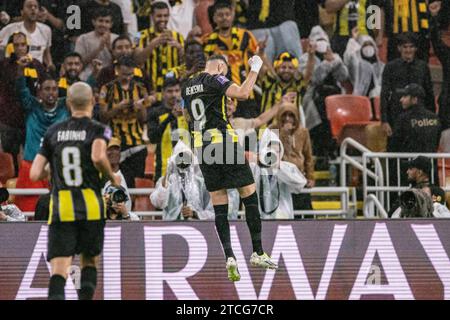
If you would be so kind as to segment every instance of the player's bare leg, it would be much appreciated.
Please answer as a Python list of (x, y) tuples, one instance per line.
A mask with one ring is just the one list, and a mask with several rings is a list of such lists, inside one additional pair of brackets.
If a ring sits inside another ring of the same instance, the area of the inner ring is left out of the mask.
[(268, 269), (275, 269), (279, 267), (275, 264), (267, 254), (263, 251), (261, 239), (261, 221), (259, 208), (258, 201), (258, 197), (256, 191), (256, 186), (253, 182), (253, 184), (242, 187), (238, 189), (241, 198), (244, 204), (245, 208), (246, 220), (248, 228), (250, 232), (252, 241), (253, 249), (253, 253), (251, 257), (250, 261), (253, 266), (257, 266)]
[(240, 276), (235, 256), (234, 255), (231, 244), (229, 223), (228, 218), (228, 196), (227, 191), (224, 189), (213, 192), (210, 192), (211, 200), (214, 207), (215, 215), (215, 221), (216, 229), (218, 234), (225, 254), (226, 260), (226, 267), (228, 272), (228, 276), (229, 280), (234, 281), (240, 281)]
[(50, 260), (51, 268), (51, 276), (49, 284), (48, 300), (65, 300), (65, 286), (68, 275), (69, 269), (72, 263), (72, 257), (57, 257)]
[(80, 290), (78, 290), (78, 294), (79, 300), (92, 300), (94, 295), (97, 283), (97, 268), (99, 260), (99, 256), (92, 257), (81, 253), (80, 258), (81, 273), (80, 286)]

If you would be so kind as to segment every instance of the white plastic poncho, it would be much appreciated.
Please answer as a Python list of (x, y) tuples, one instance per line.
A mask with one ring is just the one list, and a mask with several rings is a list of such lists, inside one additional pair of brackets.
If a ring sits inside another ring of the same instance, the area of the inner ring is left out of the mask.
[[(313, 73), (310, 84), (302, 100), (306, 126), (309, 130), (321, 124), (322, 122), (321, 118), (314, 101), (314, 92), (316, 87), (322, 85), (326, 78), (331, 74), (339, 82), (345, 81), (348, 77), (348, 72), (347, 68), (339, 55), (335, 53), (333, 61), (321, 60), (316, 55)], [(329, 38), (325, 31), (319, 26), (314, 26), (311, 30), (309, 37), (309, 41), (311, 42), (326, 41), (330, 47)], [(306, 70), (310, 54), (306, 53), (299, 58), (299, 69), (302, 74), (304, 74)]]
[[(378, 54), (378, 48), (372, 37), (366, 35), (358, 36), (358, 41), (352, 38), (348, 42), (344, 56), (344, 62), (347, 67), (349, 72), (349, 76), (353, 86), (353, 95), (356, 95), (372, 97), (379, 96), (381, 92), (381, 87), (382, 75), (385, 64), (380, 61)], [(362, 57), (361, 50), (365, 43), (369, 43), (374, 47), (375, 51), (376, 62), (372, 63), (366, 60)], [(372, 80), (374, 87), (369, 91)]]
[[(294, 212), (291, 193), (299, 193), (306, 184), (307, 180), (294, 164), (284, 161), (280, 161), (279, 167), (275, 169), (264, 168), (254, 163), (250, 164), (256, 183), (256, 189), (258, 193), (259, 203), (259, 207), (262, 219), (294, 219)], [(260, 157), (262, 156), (261, 152), (265, 152), (268, 148), (268, 144), (271, 142), (281, 143), (277, 135), (269, 129), (265, 129), (260, 142)]]
[[(180, 140), (175, 147), (172, 155), (168, 161), (168, 169), (166, 175), (168, 175), (167, 185), (165, 188), (162, 182), (165, 177), (161, 177), (156, 184), (155, 190), (150, 196), (150, 200), (155, 207), (163, 210), (163, 220), (184, 220), (181, 214), (181, 210), (184, 204), (191, 207), (197, 213), (199, 220), (214, 219), (215, 216), (209, 193), (206, 188), (203, 178), (194, 157), (194, 163), (186, 169), (182, 170), (177, 167), (175, 162), (176, 156), (182, 152), (189, 153), (193, 156), (192, 151)], [(229, 190), (229, 219), (237, 219), (239, 204), (239, 195), (236, 190)]]

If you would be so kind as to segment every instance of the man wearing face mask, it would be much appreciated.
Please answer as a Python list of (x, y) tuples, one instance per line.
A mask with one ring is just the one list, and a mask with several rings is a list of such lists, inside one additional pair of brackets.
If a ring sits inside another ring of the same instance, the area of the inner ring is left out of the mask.
[[(181, 89), (179, 80), (172, 76), (167, 75), (163, 87), (163, 100), (160, 106), (150, 108), (147, 121), (148, 123), (148, 136), (151, 143), (156, 145), (155, 157), (156, 157), (154, 182), (157, 182), (160, 177), (166, 174), (167, 167), (169, 158), (177, 141), (183, 137), (183, 135), (179, 136), (176, 135), (177, 130), (188, 130), (188, 125), (183, 115), (181, 104)], [(185, 143), (189, 143), (187, 140)]]
[(310, 46), (307, 53), (301, 56), (299, 60), (300, 70), (303, 74), (308, 67), (308, 63), (310, 56), (314, 56), (315, 61), (310, 84), (303, 99), (303, 106), (305, 114), (307, 129), (309, 129), (313, 142), (314, 154), (318, 156), (335, 157), (336, 145), (332, 140), (330, 127), (326, 112), (325, 103), (325, 98), (330, 95), (339, 94), (343, 92), (340, 83), (348, 79), (348, 70), (339, 55), (333, 52), (331, 48), (328, 36), (320, 26), (314, 26), (309, 37), (310, 42)]
[[(282, 159), (284, 161), (294, 164), (307, 180), (306, 187), (311, 188), (315, 186), (314, 175), (314, 160), (312, 152), (312, 146), (309, 131), (301, 125), (299, 111), (298, 107), (288, 102), (282, 103), (282, 105), (277, 115), (277, 121), (269, 128), (277, 130), (280, 132), (279, 136), (284, 148), (284, 153)], [(311, 194), (294, 194), (292, 196), (294, 210), (312, 210)]]
[(380, 95), (381, 89), (382, 74), (384, 69), (385, 64), (378, 58), (378, 49), (374, 40), (369, 36), (359, 35), (354, 31), (353, 36), (349, 41), (344, 56), (344, 60), (349, 72), (349, 76), (353, 86), (353, 95), (366, 96), (372, 98)]
[(384, 3), (384, 0), (320, 0), (328, 13), (336, 13), (336, 20), (334, 34), (331, 42), (333, 50), (343, 57), (343, 55), (349, 40), (351, 39), (353, 29), (357, 30), (359, 34), (367, 36), (375, 37), (378, 45), (382, 45), (383, 33), (384, 27), (382, 23), (376, 27), (381, 29), (370, 28), (368, 22), (373, 13), (373, 12), (367, 10), (372, 6), (383, 7)]
[[(173, 154), (168, 161), (168, 168), (165, 175), (159, 179), (156, 185), (155, 190), (150, 196), (150, 200), (154, 206), (163, 210), (163, 220), (209, 220), (214, 219), (214, 211), (211, 200), (198, 166), (194, 161), (194, 157), (192, 151), (180, 140), (174, 148)], [(229, 219), (236, 219), (239, 207), (239, 194), (235, 191), (229, 190), (228, 192), (230, 201), (229, 214)]]
[(292, 194), (298, 194), (307, 183), (307, 181), (295, 164), (280, 160), (283, 158), (284, 150), (283, 145), (275, 133), (268, 129), (266, 129), (263, 134), (260, 143), (257, 163), (250, 163), (256, 184), (256, 189), (258, 193), (260, 213), (262, 219), (294, 219), (294, 211)]

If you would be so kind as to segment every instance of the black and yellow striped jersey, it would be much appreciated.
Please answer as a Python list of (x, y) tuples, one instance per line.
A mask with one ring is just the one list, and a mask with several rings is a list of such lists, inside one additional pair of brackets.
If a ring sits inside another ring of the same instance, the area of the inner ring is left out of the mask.
[(386, 26), (388, 35), (397, 34), (408, 32), (419, 33), (429, 33), (429, 17), (427, 1), (425, 0), (385, 0), (385, 4)]
[(298, 79), (294, 79), (288, 83), (284, 83), (279, 79), (277, 79), (273, 74), (267, 73), (262, 79), (258, 80), (258, 82), (262, 90), (261, 113), (266, 111), (273, 107), (276, 103), (280, 102), (282, 98), (286, 93), (291, 92), (296, 92), (297, 96), (296, 98), (295, 105), (299, 105), (300, 104), (305, 93), (307, 88), (307, 84), (305, 80), (301, 77)]
[(130, 100), (130, 108), (123, 111), (110, 121), (110, 125), (113, 131), (113, 136), (121, 140), (121, 148), (124, 150), (134, 146), (141, 145), (144, 143), (142, 136), (143, 132), (142, 123), (139, 122), (138, 117), (138, 111), (133, 107), (133, 103), (147, 96), (148, 95), (147, 90), (143, 84), (134, 80), (131, 81), (128, 90), (124, 90), (118, 80), (115, 80), (103, 86), (100, 93), (99, 102), (100, 106), (106, 106), (108, 110), (116, 108), (119, 103), (124, 100)]
[(106, 219), (105, 206), (101, 192), (103, 186), (99, 172), (95, 167), (91, 159), (93, 141), (97, 139), (102, 139), (108, 142), (112, 134), (111, 129), (86, 117), (82, 118), (72, 118), (65, 121), (51, 126), (45, 134), (39, 154), (45, 157), (50, 163), (52, 187), (50, 205), (49, 224), (60, 222), (70, 222), (84, 220), (92, 221)]
[(368, 27), (367, 23), (369, 18), (373, 13), (367, 10), (370, 6), (375, 5), (379, 7), (383, 7), (383, 0), (351, 0), (346, 3), (342, 9), (337, 12), (336, 17), (336, 21), (334, 31), (334, 35), (345, 36), (352, 36), (352, 28), (357, 27), (360, 35), (373, 35), (373, 29)]
[(74, 83), (78, 81), (80, 81), (80, 79), (78, 79), (70, 80), (65, 77), (61, 77), (58, 82), (58, 95), (61, 99), (61, 97), (66, 97), (68, 88), (70, 86)]
[[(156, 144), (155, 159), (155, 175), (154, 180), (157, 181), (160, 177), (165, 175), (169, 158), (172, 154), (173, 149), (178, 140), (182, 140), (186, 145), (190, 146), (190, 137), (182, 134), (184, 133), (188, 133), (188, 124), (183, 115), (177, 117), (173, 115), (171, 109), (167, 107), (164, 104), (157, 107), (152, 107), (149, 112), (148, 119), (148, 125), (149, 131), (148, 135), (151, 143)], [(177, 130), (183, 130), (183, 133), (179, 134), (176, 133)]]
[(244, 82), (250, 70), (250, 66), (248, 65), (248, 61), (255, 53), (257, 49), (258, 43), (253, 34), (249, 30), (233, 27), (231, 31), (231, 36), (227, 38), (221, 36), (216, 32), (211, 33), (206, 39), (204, 46), (206, 56), (208, 57), (214, 54), (220, 54), (226, 56), (231, 69), (231, 77), (232, 81), (240, 85)]
[[(150, 57), (145, 64), (145, 70), (152, 82), (152, 89), (156, 91), (157, 95), (158, 101), (162, 101), (162, 91), (165, 75), (170, 69), (176, 67), (182, 63), (181, 58), (177, 49), (166, 44), (167, 45), (161, 45), (154, 49)], [(154, 39), (161, 34), (157, 33), (153, 27), (149, 28), (149, 29), (141, 31), (141, 36), (139, 46), (140, 48), (144, 48)], [(184, 39), (182, 35), (175, 31), (171, 31), (173, 39), (179, 43), (184, 47)]]
[(237, 142), (237, 136), (234, 132), (228, 120), (226, 112), (226, 90), (234, 83), (222, 75), (212, 75), (202, 71), (198, 76), (189, 78), (183, 85), (182, 90), (182, 95), (185, 107), (188, 111), (189, 115), (193, 122), (192, 130), (194, 141), (194, 149), (210, 143), (222, 143), (225, 136), (231, 137), (233, 142)]

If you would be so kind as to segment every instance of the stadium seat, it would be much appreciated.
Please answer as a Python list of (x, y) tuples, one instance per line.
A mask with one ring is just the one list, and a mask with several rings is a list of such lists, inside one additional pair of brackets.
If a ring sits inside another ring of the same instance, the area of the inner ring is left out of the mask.
[[(135, 197), (133, 211), (156, 211), (155, 207), (151, 204), (149, 197), (149, 195), (140, 195)], [(139, 178), (135, 178), (135, 187), (138, 188), (152, 188), (154, 187), (154, 183), (153, 181), (149, 179)]]
[(14, 166), (13, 157), (10, 153), (0, 152), (0, 183), (5, 184), (8, 179), (14, 178), (15, 174), (15, 170)]
[(153, 179), (155, 172), (155, 155), (153, 152), (149, 152), (146, 159), (145, 170), (145, 178), (149, 179)]
[(387, 146), (387, 136), (381, 126), (381, 122), (372, 123), (368, 124), (365, 128), (365, 134), (363, 143), (367, 148), (373, 152), (386, 152)]
[(373, 119), (377, 121), (381, 121), (381, 109), (380, 100), (380, 96), (377, 96), (373, 98), (374, 116), (374, 118)]
[(369, 124), (376, 123), (371, 120), (372, 116), (371, 105), (369, 98), (363, 96), (345, 95), (334, 95), (332, 96), (328, 96), (325, 100), (327, 116), (330, 122), (332, 135), (340, 144), (346, 137), (351, 137), (360, 142), (364, 140), (363, 136), (365, 135), (364, 128)]

